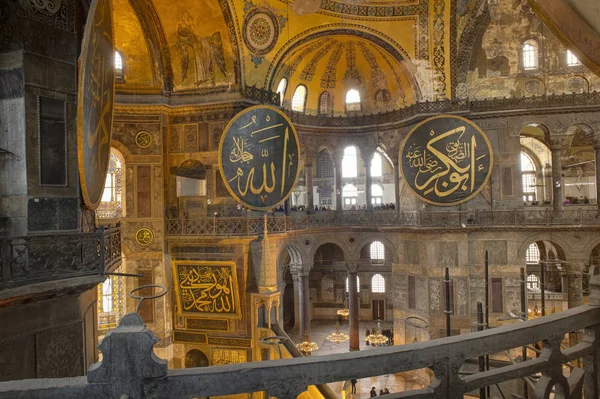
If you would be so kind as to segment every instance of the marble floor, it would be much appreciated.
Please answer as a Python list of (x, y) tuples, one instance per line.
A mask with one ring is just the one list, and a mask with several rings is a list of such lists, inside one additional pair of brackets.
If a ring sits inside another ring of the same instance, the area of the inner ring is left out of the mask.
[[(370, 398), (369, 394), (372, 387), (375, 387), (377, 391), (387, 388), (392, 393), (420, 389), (429, 384), (421, 375), (414, 372), (408, 372), (391, 375), (377, 376), (358, 380), (355, 398)], [(349, 345), (348, 341), (338, 344), (333, 343), (327, 340), (327, 336), (335, 331), (335, 323), (331, 321), (317, 321), (311, 322), (311, 340), (319, 345), (319, 349), (312, 354), (312, 356), (320, 356), (337, 353), (344, 353), (349, 351)], [(360, 350), (371, 350), (376, 348), (367, 345), (365, 340), (367, 329), (371, 330), (377, 325), (376, 322), (369, 322), (361, 321), (359, 327)], [(344, 382), (342, 381), (328, 384), (333, 391), (338, 397), (342, 397), (341, 393)], [(295, 342), (299, 342), (299, 333), (297, 329), (288, 333), (291, 339)], [(340, 326), (340, 331), (349, 334), (349, 327), (347, 319)], [(392, 329), (391, 323), (387, 323), (381, 322), (381, 329)]]

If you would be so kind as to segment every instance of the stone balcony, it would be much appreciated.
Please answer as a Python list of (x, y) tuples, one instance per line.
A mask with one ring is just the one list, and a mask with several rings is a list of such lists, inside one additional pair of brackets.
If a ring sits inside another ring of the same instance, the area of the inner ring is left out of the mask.
[[(433, 371), (432, 382), (423, 389), (388, 394), (385, 398), (458, 398), (484, 387), (516, 379), (527, 379), (535, 398), (600, 398), (600, 275), (596, 269), (591, 271), (589, 304), (536, 319), (473, 333), (399, 346), (384, 347), (365, 351), (310, 357), (208, 367), (169, 370), (165, 361), (158, 358), (152, 350), (157, 339), (137, 314), (129, 314), (122, 319), (119, 327), (108, 333), (100, 344), (104, 360), (89, 367), (87, 376), (57, 379), (38, 379), (0, 382), (0, 399), (33, 398), (37, 399), (106, 398), (148, 399), (161, 398), (177, 399), (221, 396), (266, 391), (269, 397), (293, 399), (314, 385), (371, 377), (427, 368)], [(517, 350), (541, 341), (544, 345), (541, 353), (533, 358), (521, 358), (509, 365), (471, 374), (459, 373), (460, 368), (467, 362), (482, 356)], [(583, 338), (574, 346), (562, 350), (561, 344), (566, 334), (580, 331)], [(535, 375), (540, 378), (528, 378)]]
[(97, 231), (90, 233), (58, 233), (17, 237), (0, 237), (0, 300), (10, 298), (18, 295), (44, 291), (52, 287), (57, 288), (61, 284), (51, 284), (54, 282), (79, 279), (90, 280), (85, 285), (94, 285), (105, 279), (105, 273), (110, 272), (117, 268), (121, 262), (121, 235), (120, 226), (114, 227), (100, 227)]
[(368, 211), (345, 211), (338, 213), (334, 211), (322, 211), (311, 214), (296, 211), (289, 216), (243, 217), (227, 217), (166, 219), (166, 235), (171, 236), (239, 236), (260, 234), (266, 231), (270, 234), (274, 234), (314, 229), (342, 227), (400, 229), (433, 228), (459, 229), (464, 228), (479, 229), (510, 228), (519, 229), (523, 228), (558, 227), (565, 228), (570, 227), (589, 226), (600, 227), (600, 211), (593, 206), (555, 212), (550, 208), (525, 208), (510, 210), (483, 210), (461, 211), (427, 212)]

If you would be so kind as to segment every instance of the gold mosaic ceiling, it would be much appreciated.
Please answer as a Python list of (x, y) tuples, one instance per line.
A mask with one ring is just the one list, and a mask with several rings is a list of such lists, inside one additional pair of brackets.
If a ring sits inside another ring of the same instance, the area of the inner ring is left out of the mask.
[[(366, 98), (372, 98), (377, 90), (389, 90), (394, 106), (412, 103), (418, 97), (425, 99), (444, 98), (450, 94), (449, 53), (450, 0), (381, 0), (377, 1), (297, 0), (289, 3), (283, 0), (113, 0), (115, 16), (115, 47), (123, 55), (125, 80), (116, 87), (122, 93), (174, 92), (184, 94), (209, 95), (212, 102), (227, 97), (227, 93), (239, 92), (245, 85), (264, 87), (274, 91), (283, 71), (282, 67), (306, 48), (318, 42), (327, 42), (322, 49), (309, 52), (300, 62), (289, 87), (302, 81), (309, 87), (309, 92), (330, 89), (340, 106), (342, 93), (351, 83), (357, 85)], [(349, 67), (353, 81), (347, 80), (346, 71)], [(336, 71), (325, 73), (328, 66)], [(437, 35), (429, 34), (436, 29)]]

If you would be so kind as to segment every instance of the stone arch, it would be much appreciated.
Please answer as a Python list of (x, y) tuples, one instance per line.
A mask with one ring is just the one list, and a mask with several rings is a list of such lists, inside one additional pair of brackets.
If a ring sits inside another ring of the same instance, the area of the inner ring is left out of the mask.
[(382, 235), (375, 233), (377, 234), (370, 234), (361, 238), (357, 243), (354, 251), (352, 254), (352, 259), (361, 259), (361, 254), (365, 247), (370, 245), (376, 241), (382, 242), (386, 250), (386, 255), (389, 253), (391, 255), (391, 259), (387, 259), (387, 255), (384, 263), (388, 263), (390, 262), (395, 263), (399, 262), (398, 256), (398, 252), (396, 246), (386, 236)]
[(554, 235), (550, 233), (535, 233), (529, 236), (524, 237), (518, 249), (517, 254), (518, 260), (525, 259), (526, 253), (527, 250), (532, 243), (543, 242), (547, 242), (551, 244), (556, 248), (558, 252), (557, 256), (562, 260), (569, 259), (570, 255), (570, 248), (567, 241), (558, 235)]
[[(518, 133), (520, 137), (532, 137), (536, 138), (545, 144), (545, 145), (550, 146), (551, 140), (550, 128), (547, 126), (546, 121), (534, 121), (528, 120), (521, 123), (519, 128)], [(544, 136), (528, 135), (524, 135), (523, 130), (528, 127), (534, 127), (540, 129)]]
[(319, 240), (312, 245), (312, 248), (309, 254), (309, 258), (311, 262), (314, 262), (315, 255), (316, 255), (319, 249), (325, 245), (330, 244), (337, 246), (341, 251), (344, 260), (350, 259), (349, 256), (349, 252), (347, 246), (340, 240), (336, 238), (332, 237), (326, 237)]
[(111, 139), (111, 146), (119, 152), (120, 152), (125, 162), (126, 163), (130, 161), (132, 155), (128, 148), (124, 144), (117, 140), (113, 139)]

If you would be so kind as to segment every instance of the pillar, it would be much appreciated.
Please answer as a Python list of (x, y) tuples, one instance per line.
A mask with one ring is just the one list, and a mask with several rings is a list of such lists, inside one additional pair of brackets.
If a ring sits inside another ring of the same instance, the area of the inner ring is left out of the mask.
[(357, 270), (352, 270), (348, 272), (349, 285), (348, 283), (349, 299), (349, 351), (357, 351), (360, 349), (359, 334), (359, 304), (357, 290)]
[(564, 210), (563, 201), (563, 187), (562, 174), (561, 151), (562, 147), (558, 146), (551, 146), (552, 168), (552, 176), (553, 204), (555, 212), (560, 212)]
[(336, 212), (341, 213), (343, 209), (342, 192), (342, 162), (343, 156), (334, 157), (335, 171), (335, 195), (336, 201), (335, 205), (336, 209)]
[(310, 323), (309, 314), (310, 310), (309, 293), (309, 289), (308, 272), (301, 270), (296, 272), (298, 282), (297, 286), (298, 296), (299, 330), (300, 340), (310, 340)]
[(305, 164), (305, 181), (307, 192), (307, 207), (308, 213), (312, 213), (314, 210), (314, 201), (313, 178), (313, 161), (312, 157), (307, 157)]
[(598, 209), (600, 209), (600, 144), (596, 144), (595, 146), (594, 144), (595, 156), (595, 176), (596, 196), (596, 201)]
[(395, 158), (393, 162), (394, 172), (394, 183), (395, 197), (395, 201), (396, 211), (400, 213), (400, 190), (399, 192), (400, 184), (400, 178), (401, 180), (400, 170), (399, 159)]
[(368, 212), (372, 212), (373, 210), (372, 197), (372, 183), (371, 168), (371, 164), (369, 161), (365, 161), (366, 185), (365, 191), (366, 193), (366, 208)]

